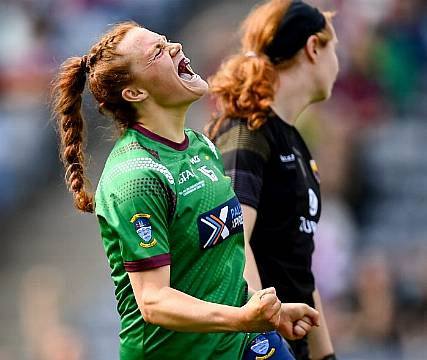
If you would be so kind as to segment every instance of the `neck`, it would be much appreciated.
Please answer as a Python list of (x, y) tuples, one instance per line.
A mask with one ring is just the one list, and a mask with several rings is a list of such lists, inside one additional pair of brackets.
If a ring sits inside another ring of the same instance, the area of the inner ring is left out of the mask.
[(276, 114), (284, 121), (294, 126), (299, 116), (312, 101), (310, 94), (311, 84), (306, 71), (304, 71), (304, 67), (297, 65), (279, 72), (279, 81), (274, 100), (271, 107)]
[(163, 107), (156, 104), (148, 102), (144, 104), (144, 109), (139, 112), (139, 116), (137, 122), (147, 129), (156, 134), (167, 139), (177, 143), (180, 143), (185, 140), (184, 130), (186, 113), (189, 106), (185, 105), (178, 107)]

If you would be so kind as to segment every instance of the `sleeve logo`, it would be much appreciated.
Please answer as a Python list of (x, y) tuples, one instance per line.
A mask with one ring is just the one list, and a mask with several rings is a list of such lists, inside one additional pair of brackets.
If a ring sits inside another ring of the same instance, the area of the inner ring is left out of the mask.
[(154, 246), (157, 244), (157, 240), (152, 237), (152, 229), (151, 225), (150, 220), (151, 215), (138, 213), (131, 218), (130, 222), (134, 224), (135, 231), (142, 240), (139, 245), (144, 248), (149, 248)]
[(240, 204), (237, 198), (235, 197), (225, 203), (203, 214), (198, 217), (198, 225), (200, 245), (201, 250), (205, 250), (214, 247), (222, 242), (232, 235), (243, 231), (243, 216)]

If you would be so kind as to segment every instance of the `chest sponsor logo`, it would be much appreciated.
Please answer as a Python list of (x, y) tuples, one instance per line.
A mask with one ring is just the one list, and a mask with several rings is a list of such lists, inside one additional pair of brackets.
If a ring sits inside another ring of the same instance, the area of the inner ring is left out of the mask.
[(194, 192), (201, 189), (205, 186), (205, 181), (203, 180), (200, 181), (190, 186), (179, 192), (179, 195), (185, 196), (189, 195)]
[[(318, 214), (319, 206), (319, 200), (316, 194), (313, 189), (309, 188), (308, 191), (308, 198), (309, 202), (308, 207), (309, 215), (313, 217), (317, 215)], [(299, 228), (300, 232), (303, 232), (309, 234), (313, 234), (316, 232), (317, 228), (317, 222), (308, 219), (301, 215), (300, 220), (300, 224)]]
[(214, 247), (222, 242), (232, 235), (243, 231), (243, 216), (240, 204), (236, 196), (225, 203), (199, 216), (197, 221), (199, 233), (200, 249), (205, 250)]
[(153, 238), (152, 233), (152, 229), (151, 225), (150, 220), (151, 215), (147, 214), (137, 213), (132, 218), (130, 221), (134, 226), (135, 231), (142, 240), (139, 245), (144, 248), (149, 248), (154, 246), (157, 244), (157, 240)]
[(294, 154), (290, 154), (288, 155), (280, 155), (280, 159), (282, 163), (288, 163), (296, 161), (294, 160), (296, 159)]
[(179, 174), (178, 184), (182, 184), (186, 182), (190, 179), (195, 177), (195, 175), (192, 170), (185, 170)]
[(313, 234), (316, 232), (317, 228), (317, 224), (315, 221), (309, 220), (302, 216), (300, 218), (300, 222), (299, 231), (308, 234)]

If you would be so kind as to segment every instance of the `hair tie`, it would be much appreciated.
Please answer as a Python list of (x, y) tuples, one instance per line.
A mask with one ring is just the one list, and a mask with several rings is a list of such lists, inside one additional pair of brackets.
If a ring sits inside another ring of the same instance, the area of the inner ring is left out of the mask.
[(77, 166), (80, 170), (83, 170), (83, 168), (82, 164), (78, 163), (71, 163), (67, 168), (64, 177), (65, 181), (67, 184), (69, 180), (70, 172), (74, 171), (73, 170), (73, 167)]
[(258, 54), (256, 52), (252, 51), (248, 51), (243, 55), (246, 57), (254, 58), (258, 58)]
[(293, 0), (284, 15), (277, 29), (273, 39), (264, 52), (275, 65), (285, 60), (291, 59), (298, 51), (304, 47), (309, 37), (316, 34), (324, 29), (327, 23), (325, 16), (316, 8), (300, 0)]

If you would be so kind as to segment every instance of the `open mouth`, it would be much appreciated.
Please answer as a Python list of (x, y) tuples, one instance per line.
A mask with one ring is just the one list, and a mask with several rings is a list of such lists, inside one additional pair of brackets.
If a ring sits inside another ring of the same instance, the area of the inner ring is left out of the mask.
[(178, 67), (178, 74), (181, 79), (189, 81), (190, 80), (196, 75), (192, 69), (190, 65), (190, 60), (186, 58), (184, 58), (179, 62)]

